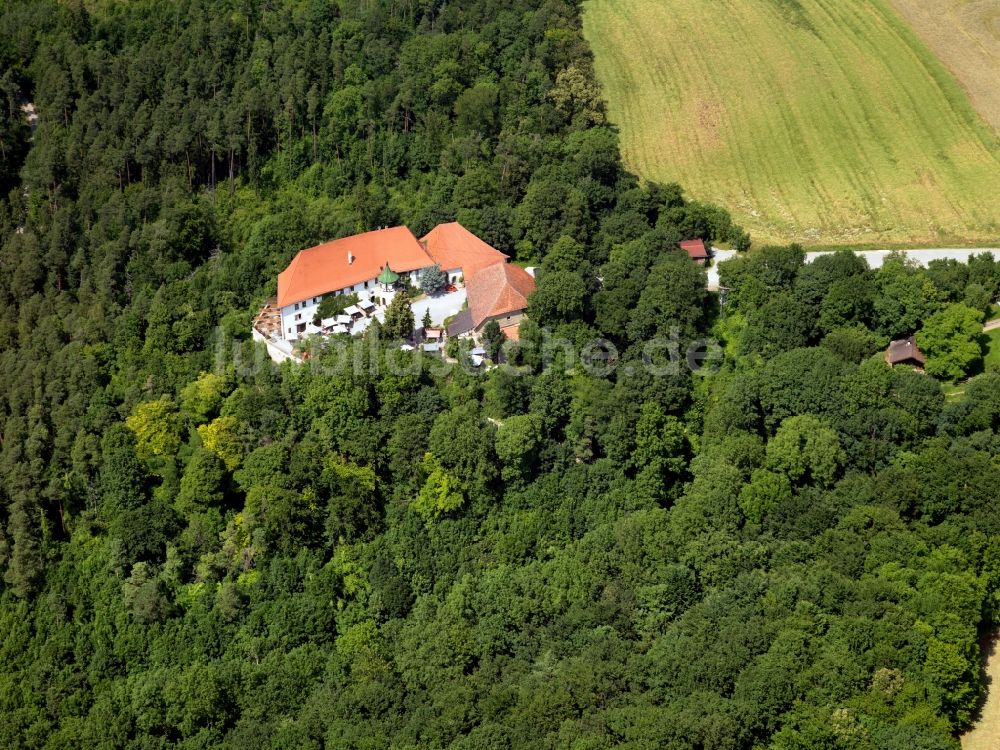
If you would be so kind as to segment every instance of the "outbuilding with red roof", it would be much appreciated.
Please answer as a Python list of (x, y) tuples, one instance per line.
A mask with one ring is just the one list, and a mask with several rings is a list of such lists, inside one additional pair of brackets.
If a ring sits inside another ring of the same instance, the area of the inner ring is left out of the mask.
[(681, 249), (687, 252), (690, 258), (696, 262), (702, 264), (706, 264), (710, 260), (711, 256), (702, 238), (683, 241), (679, 243)]

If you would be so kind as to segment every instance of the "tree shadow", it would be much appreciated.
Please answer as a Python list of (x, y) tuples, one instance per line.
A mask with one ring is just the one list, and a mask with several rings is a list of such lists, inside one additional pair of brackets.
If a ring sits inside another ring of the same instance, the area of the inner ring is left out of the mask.
[(979, 679), (982, 689), (971, 719), (969, 728), (973, 727), (982, 717), (983, 711), (994, 688), (1000, 689), (1000, 686), (993, 686), (993, 681), (988, 672), (988, 665), (991, 658), (999, 658), (998, 653), (1000, 646), (1000, 630), (992, 630), (981, 634), (979, 641), (980, 650), (979, 667)]
[(977, 337), (977, 342), (983, 355), (969, 370), (966, 375), (966, 378), (972, 378), (985, 372), (985, 359), (989, 352), (989, 346), (991, 342), (989, 335), (985, 332), (981, 332)]

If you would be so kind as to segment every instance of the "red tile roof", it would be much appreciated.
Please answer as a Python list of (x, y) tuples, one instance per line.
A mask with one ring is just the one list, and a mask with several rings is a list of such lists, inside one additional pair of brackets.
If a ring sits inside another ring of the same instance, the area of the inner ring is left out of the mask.
[(285, 270), (278, 275), (277, 307), (282, 307), (316, 296), (348, 287), (376, 277), (387, 262), (394, 272), (403, 273), (434, 265), (427, 253), (406, 226), (378, 230), (342, 238), (300, 251)]
[(524, 310), (527, 306), (527, 298), (535, 288), (535, 279), (522, 268), (504, 262), (500, 262), (481, 269), (471, 276), (466, 278), (467, 297), (472, 319), (473, 327), (478, 328), (487, 318)]
[(680, 242), (680, 247), (688, 253), (689, 257), (693, 260), (707, 260), (710, 256), (702, 239), (695, 239)]
[(438, 225), (420, 240), (434, 262), (446, 271), (460, 268), (467, 279), (483, 268), (501, 261), (506, 261), (508, 257), (485, 242), (457, 222), (453, 222)]
[(507, 340), (514, 341), (520, 341), (520, 335), (519, 331), (520, 325), (520, 321), (516, 324), (502, 327), (503, 332)]

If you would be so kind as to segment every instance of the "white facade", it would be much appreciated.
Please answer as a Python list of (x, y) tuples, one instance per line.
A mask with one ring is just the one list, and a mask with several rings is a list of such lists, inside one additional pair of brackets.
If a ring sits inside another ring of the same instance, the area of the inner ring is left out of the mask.
[[(367, 280), (345, 288), (333, 290), (324, 294), (294, 303), (281, 308), (281, 326), (282, 336), (285, 340), (293, 341), (303, 337), (316, 330), (311, 324), (316, 315), (320, 303), (325, 296), (355, 293), (362, 298), (375, 298), (388, 296), (380, 288), (376, 278)], [(419, 275), (423, 269), (417, 269), (412, 271), (399, 273), (401, 280), (408, 279), (410, 283), (417, 285), (419, 281)]]
[(282, 337), (286, 340), (295, 340), (307, 334), (308, 329), (312, 328), (312, 321), (316, 315), (319, 304), (323, 296), (318, 296), (281, 308), (281, 323)]

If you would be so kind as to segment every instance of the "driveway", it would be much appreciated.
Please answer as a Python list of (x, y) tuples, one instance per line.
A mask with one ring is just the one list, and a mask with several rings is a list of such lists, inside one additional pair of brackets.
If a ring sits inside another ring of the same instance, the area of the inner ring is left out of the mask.
[[(466, 300), (466, 289), (462, 287), (453, 292), (431, 297), (424, 297), (410, 304), (414, 315), (415, 324), (419, 329), (425, 310), (430, 310), (432, 325), (440, 325), (448, 317), (458, 313), (461, 309)], [(384, 322), (384, 308), (379, 308), (372, 316)]]
[(707, 289), (711, 291), (717, 291), (719, 287), (719, 277), (718, 264), (732, 258), (737, 254), (735, 250), (723, 250), (715, 247), (711, 248), (712, 256), (711, 266), (707, 270)]

